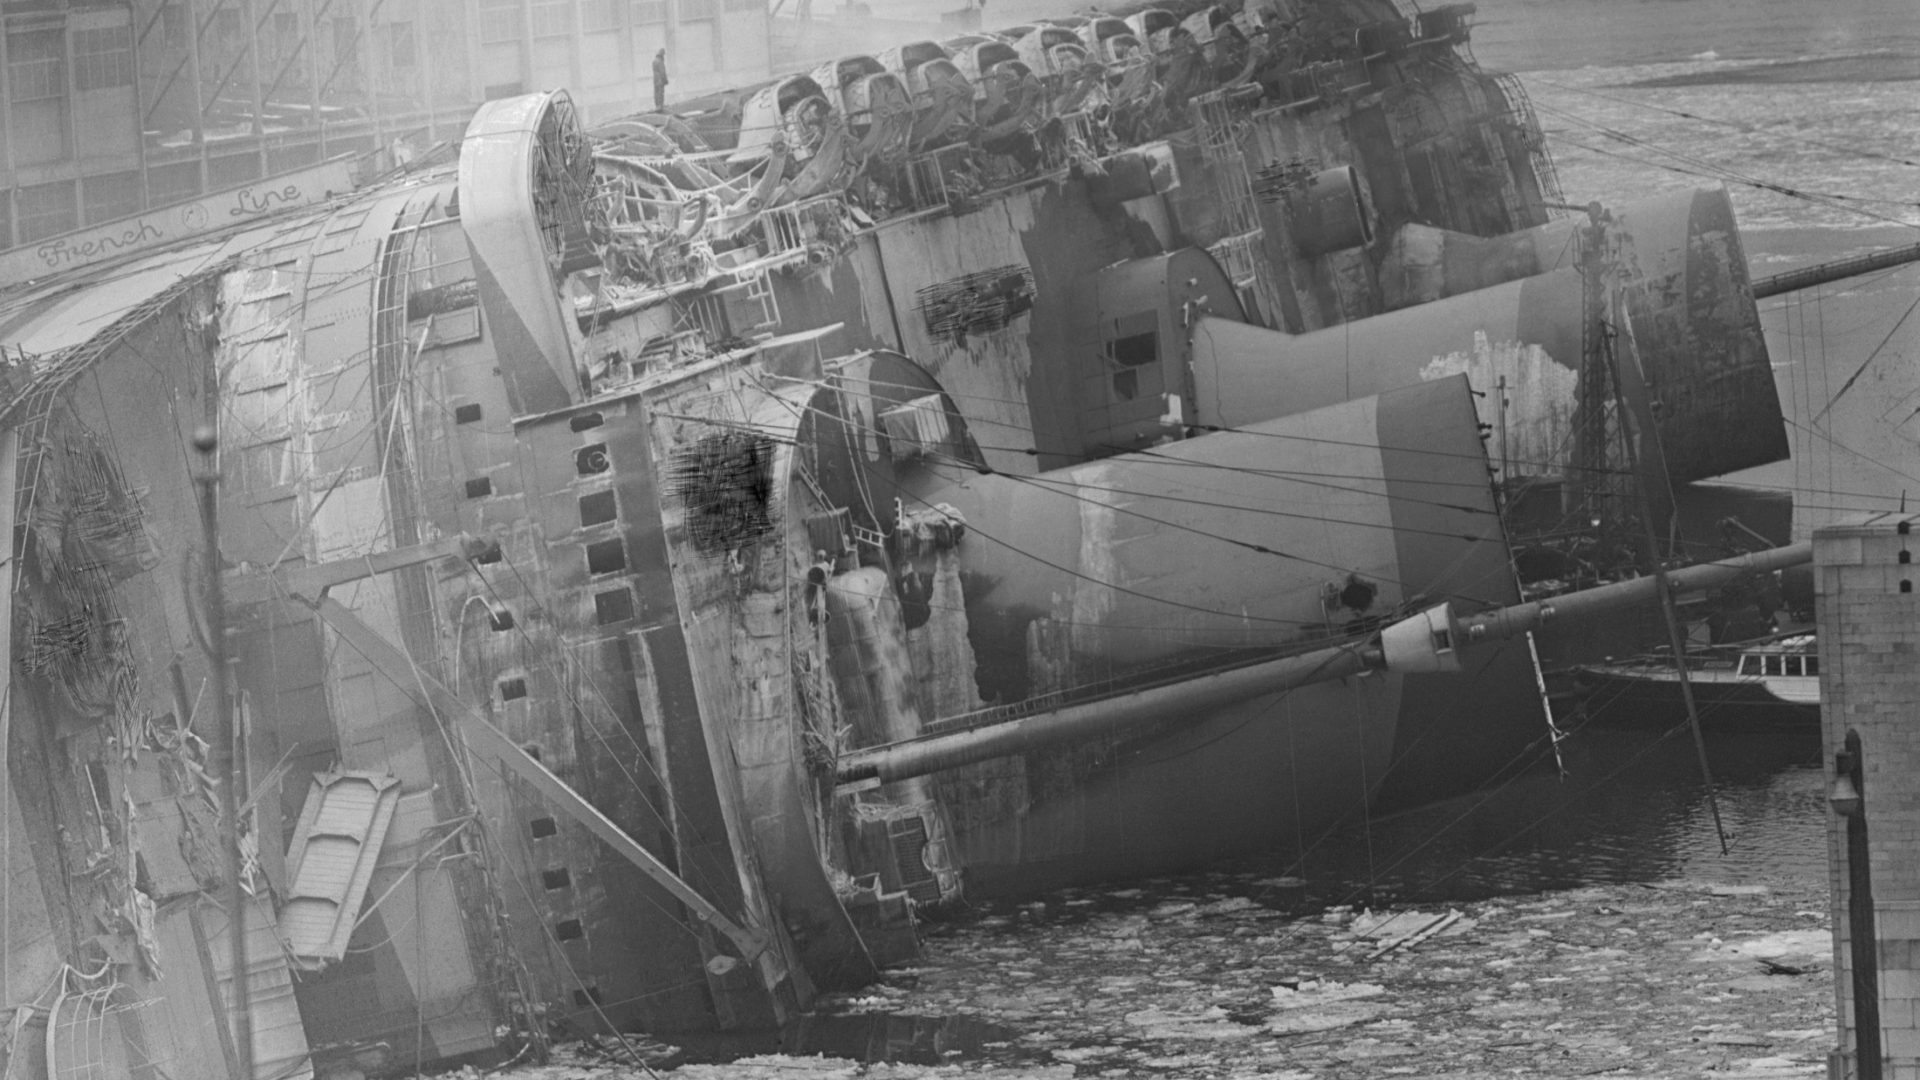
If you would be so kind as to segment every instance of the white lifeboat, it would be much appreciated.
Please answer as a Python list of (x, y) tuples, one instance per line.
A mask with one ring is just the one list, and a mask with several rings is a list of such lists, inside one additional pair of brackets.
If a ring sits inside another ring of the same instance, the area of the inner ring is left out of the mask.
[(895, 47), (880, 54), (879, 60), (885, 67), (903, 78), (913, 101), (914, 123), (910, 142), (915, 149), (945, 143), (973, 123), (975, 96), (973, 84), (961, 70), (944, 47), (929, 40)]
[(734, 165), (751, 164), (769, 156), (775, 143), (784, 141), (793, 160), (803, 162), (812, 157), (826, 135), (828, 119), (836, 109), (833, 101), (816, 80), (807, 76), (790, 76), (756, 92), (743, 107), (738, 148), (727, 160)]
[(912, 96), (903, 76), (887, 69), (878, 58), (858, 55), (836, 59), (815, 69), (810, 76), (839, 108), (851, 136), (859, 142), (861, 153), (893, 154), (905, 149), (913, 122)]

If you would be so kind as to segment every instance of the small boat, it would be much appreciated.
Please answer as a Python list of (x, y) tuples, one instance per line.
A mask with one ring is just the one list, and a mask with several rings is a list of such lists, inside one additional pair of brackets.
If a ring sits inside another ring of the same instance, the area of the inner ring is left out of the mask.
[[(1818, 722), (1820, 701), (1818, 645), (1814, 633), (1799, 633), (1789, 636), (1695, 651), (1687, 656), (1686, 671), (1704, 723), (1747, 722), (1754, 718), (1748, 709), (1765, 708), (1767, 721)], [(1580, 704), (1589, 714), (1612, 721), (1659, 722), (1685, 717), (1678, 670), (1669, 654), (1664, 653), (1575, 667)]]

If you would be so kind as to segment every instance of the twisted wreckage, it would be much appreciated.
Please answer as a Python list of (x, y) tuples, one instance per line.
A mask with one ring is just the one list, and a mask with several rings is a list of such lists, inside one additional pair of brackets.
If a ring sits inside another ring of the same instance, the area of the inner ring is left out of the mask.
[[(1772, 381), (1727, 200), (1713, 190), (1613, 209), (1606, 230), (1549, 217), (1551, 170), (1519, 86), (1470, 62), (1465, 6), (1404, 17), (1382, 0), (1284, 1), (1257, 12), (1149, 10), (901, 46), (670, 115), (643, 115), (584, 131), (561, 91), (487, 103), (451, 160), (380, 180), (326, 205), (13, 288), (0, 298), (7, 357), (0, 509), (11, 517), (5, 981), (14, 1074), (217, 1075), (237, 1060), (223, 1014), (233, 986), (206, 750), (210, 729), (190, 432), (216, 424), (223, 489), (219, 546), (240, 727), (248, 1010), (259, 1078), (501, 1054), (557, 1025), (658, 1030), (765, 1024), (912, 953), (917, 907), (1103, 875), (1147, 874), (1242, 849), (1305, 844), (1359, 806), (1436, 798), (1525, 765), (1546, 730), (1527, 619), (1488, 619), (1469, 650), (1462, 618), (1520, 602), (1507, 531), (1614, 506), (1624, 433), (1686, 481), (1784, 455)], [(1621, 385), (1587, 362), (1602, 337)]]

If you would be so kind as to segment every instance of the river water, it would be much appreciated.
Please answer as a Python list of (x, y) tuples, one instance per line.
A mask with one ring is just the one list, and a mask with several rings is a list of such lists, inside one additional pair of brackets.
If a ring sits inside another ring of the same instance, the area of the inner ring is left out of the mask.
[(1360, 820), (1310, 842), (1304, 860), (1289, 852), (1250, 862), (1277, 893), (1296, 890), (1301, 904), (1453, 902), (1593, 884), (1683, 880), (1733, 883), (1826, 879), (1826, 818), (1818, 730), (1739, 730), (1735, 717), (1706, 731), (1707, 759), (1715, 778), (1714, 794), (1730, 844), (1723, 855), (1694, 745), (1685, 726), (1663, 731), (1589, 723), (1562, 742), (1563, 771), (1538, 769), (1499, 787), (1381, 820)]

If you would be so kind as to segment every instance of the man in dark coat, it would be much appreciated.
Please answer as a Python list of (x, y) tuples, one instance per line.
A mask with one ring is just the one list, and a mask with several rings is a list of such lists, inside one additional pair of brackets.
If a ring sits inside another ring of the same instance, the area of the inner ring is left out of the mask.
[(656, 52), (652, 65), (652, 79), (654, 104), (657, 111), (664, 111), (665, 91), (669, 81), (664, 48)]

